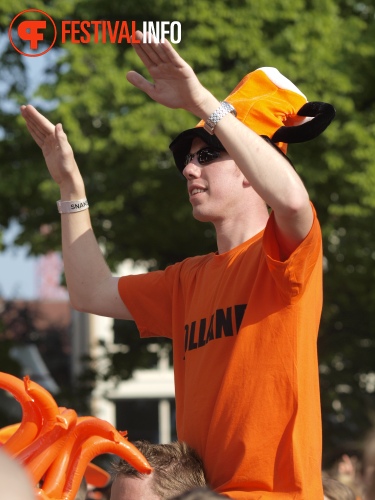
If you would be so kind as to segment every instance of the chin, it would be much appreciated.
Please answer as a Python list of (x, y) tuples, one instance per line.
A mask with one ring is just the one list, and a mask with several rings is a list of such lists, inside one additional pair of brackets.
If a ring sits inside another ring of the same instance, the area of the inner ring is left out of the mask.
[(213, 222), (213, 218), (211, 214), (205, 213), (201, 211), (193, 209), (193, 217), (197, 220), (201, 222)]

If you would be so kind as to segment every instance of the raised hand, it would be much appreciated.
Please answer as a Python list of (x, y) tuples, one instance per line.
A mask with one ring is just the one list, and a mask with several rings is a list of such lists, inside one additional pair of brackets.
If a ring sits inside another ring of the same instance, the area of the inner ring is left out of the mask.
[(143, 43), (143, 35), (140, 31), (136, 31), (136, 37), (141, 43), (132, 43), (133, 47), (152, 77), (153, 83), (149, 81), (135, 71), (128, 72), (127, 77), (128, 81), (141, 90), (148, 94), (151, 98), (159, 103), (171, 108), (183, 108), (199, 116), (204, 102), (211, 94), (202, 86), (193, 70), (177, 52), (167, 40), (163, 42), (156, 42), (153, 37), (151, 43)]
[(60, 187), (66, 181), (70, 181), (74, 174), (78, 173), (78, 168), (74, 158), (73, 151), (64, 132), (61, 124), (54, 125), (31, 105), (21, 106), (21, 113), (26, 122), (26, 125), (31, 135), (42, 150), (47, 166), (52, 177)]

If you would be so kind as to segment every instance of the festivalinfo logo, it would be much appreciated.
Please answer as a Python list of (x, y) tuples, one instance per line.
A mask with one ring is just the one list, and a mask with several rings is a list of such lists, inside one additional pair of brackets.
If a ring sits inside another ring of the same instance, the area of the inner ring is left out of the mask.
[[(177, 21), (145, 21), (138, 23), (133, 20), (118, 20), (114, 21), (104, 20), (64, 20), (57, 24), (51, 16), (42, 10), (34, 9), (27, 9), (17, 14), (11, 21), (8, 32), (10, 42), (15, 50), (24, 56), (33, 57), (39, 57), (50, 51), (59, 36), (62, 45), (66, 43), (81, 44), (93, 44), (149, 43), (154, 39), (159, 42), (164, 42), (167, 37), (172, 43), (177, 44), (181, 42), (181, 23)], [(137, 29), (146, 34), (141, 41), (135, 37)]]

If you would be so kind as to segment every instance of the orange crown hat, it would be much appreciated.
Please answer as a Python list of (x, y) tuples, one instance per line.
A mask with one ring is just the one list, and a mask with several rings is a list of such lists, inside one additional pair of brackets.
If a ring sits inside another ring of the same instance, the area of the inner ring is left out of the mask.
[[(289, 143), (304, 142), (315, 138), (326, 129), (335, 116), (335, 110), (332, 105), (322, 102), (308, 102), (306, 96), (288, 79), (275, 68), (269, 67), (262, 67), (246, 75), (225, 100), (235, 107), (238, 119), (255, 132), (263, 137), (285, 155)], [(187, 130), (178, 135), (170, 145), (170, 149), (173, 153), (176, 165), (181, 172), (184, 168), (186, 155), (190, 152), (191, 145), (194, 138), (199, 137), (208, 144), (222, 150), (226, 150), (217, 137), (208, 133), (203, 127), (205, 122), (201, 120), (194, 129)]]

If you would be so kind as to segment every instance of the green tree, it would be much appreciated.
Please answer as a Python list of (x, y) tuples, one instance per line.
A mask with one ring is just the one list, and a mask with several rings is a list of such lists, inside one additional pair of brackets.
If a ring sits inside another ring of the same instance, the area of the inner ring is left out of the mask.
[[(371, 373), (375, 372), (374, 281), (375, 244), (373, 234), (375, 167), (375, 112), (373, 86), (375, 68), (374, 25), (374, 8), (370, 0), (359, 3), (352, 0), (276, 0), (272, 2), (249, 0), (191, 0), (188, 4), (180, 0), (159, 0), (127, 4), (112, 0), (105, 2), (88, 0), (61, 2), (51, 0), (47, 2), (22, 2), (0, 11), (0, 20), (5, 32), (14, 14), (28, 7), (40, 8), (48, 12), (58, 24), (64, 19), (134, 20), (141, 26), (141, 21), (178, 20), (182, 26), (182, 40), (177, 49), (194, 68), (204, 84), (219, 98), (224, 98), (245, 73), (262, 66), (274, 66), (287, 76), (312, 100), (330, 101), (337, 108), (337, 117), (325, 134), (311, 143), (291, 146), (290, 154), (314, 201), (323, 229), (325, 262), (325, 301), (319, 341), (325, 448), (339, 454), (341, 446), (355, 445), (370, 424), (374, 409)], [(194, 126), (198, 120), (183, 111), (170, 110), (157, 105), (127, 82), (125, 76), (129, 69), (144, 70), (129, 44), (57, 44), (52, 52), (56, 55), (47, 73), (48, 79), (34, 94), (51, 105), (48, 115), (53, 122), (61, 121), (69, 136), (85, 179), (94, 229), (112, 268), (125, 257), (147, 261), (151, 268), (160, 268), (190, 255), (214, 249), (215, 238), (211, 226), (194, 222), (186, 199), (184, 182), (180, 181), (168, 150), (168, 144), (181, 130)], [(15, 108), (3, 105), (0, 109), (2, 180), (0, 187), (0, 228), (6, 228), (13, 217), (23, 226), (17, 243), (30, 243), (33, 254), (60, 247), (60, 230), (55, 208), (58, 191), (45, 170), (40, 152), (28, 136)], [(24, 60), (9, 45), (1, 57), (0, 70), (7, 84), (3, 98), (17, 104), (24, 102), (28, 86)], [(44, 223), (50, 227), (48, 238), (38, 230)]]

